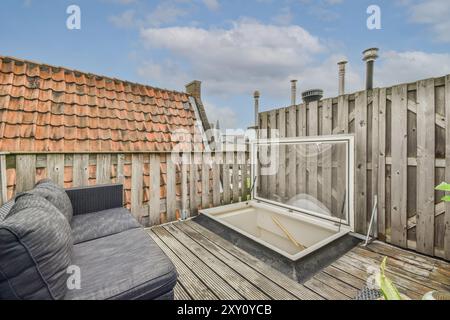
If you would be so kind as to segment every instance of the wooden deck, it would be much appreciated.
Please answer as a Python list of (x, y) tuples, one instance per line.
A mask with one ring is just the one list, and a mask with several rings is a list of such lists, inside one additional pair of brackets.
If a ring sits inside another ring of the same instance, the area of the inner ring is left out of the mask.
[(262, 299), (290, 300), (295, 299), (305, 300), (316, 299), (341, 300), (353, 299), (366, 284), (368, 279), (378, 267), (384, 256), (389, 256), (387, 274), (398, 287), (399, 291), (412, 299), (421, 299), (422, 295), (433, 290), (450, 290), (450, 264), (445, 262), (413, 253), (379, 242), (372, 243), (368, 248), (360, 246), (355, 248), (302, 284), (296, 282), (193, 221), (186, 221), (148, 229), (149, 234), (172, 260), (179, 272), (179, 280), (175, 290), (175, 298), (182, 300), (214, 300), (245, 299), (249, 300)]

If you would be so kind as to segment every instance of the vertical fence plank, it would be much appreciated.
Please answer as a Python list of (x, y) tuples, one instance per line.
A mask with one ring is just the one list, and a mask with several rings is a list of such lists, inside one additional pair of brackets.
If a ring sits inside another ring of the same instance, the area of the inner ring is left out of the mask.
[[(337, 163), (337, 175), (336, 179), (337, 191), (336, 211), (337, 216), (342, 218), (342, 216), (346, 209), (347, 204), (346, 202), (347, 196), (344, 188), (340, 187), (346, 184), (347, 158), (347, 154), (345, 148), (339, 147), (336, 153)], [(347, 134), (349, 130), (349, 104), (348, 95), (343, 95), (338, 98), (338, 105), (337, 134)]]
[(135, 218), (140, 221), (143, 211), (143, 154), (132, 154), (132, 162), (131, 185), (131, 211)]
[[(307, 182), (308, 188), (308, 194), (315, 198), (319, 197), (318, 196), (318, 182), (317, 184), (318, 176), (318, 145), (310, 144), (307, 149), (307, 158), (308, 178)], [(308, 120), (308, 136), (318, 136), (318, 103), (319, 102), (315, 101), (308, 104), (309, 111)]]
[(248, 169), (246, 156), (246, 152), (240, 151), (238, 154), (238, 163), (240, 164), (241, 170), (240, 180), (241, 186), (241, 197), (242, 201), (247, 201), (248, 189), (247, 184), (248, 186)]
[(435, 175), (435, 95), (434, 78), (429, 80), (419, 81), (417, 89), (417, 191), (417, 225), (416, 229), (417, 243), (417, 250), (422, 253), (430, 255), (434, 255), (434, 237), (435, 205), (434, 199)]
[(96, 184), (98, 185), (103, 184), (107, 184), (111, 183), (111, 155), (109, 154), (98, 154), (97, 157), (96, 178)]
[[(371, 134), (372, 140), (372, 157), (371, 161), (372, 165), (371, 190), (372, 191), (371, 198), (372, 207), (373, 205), (374, 197), (378, 195), (377, 188), (378, 190), (378, 174), (379, 166), (378, 159), (379, 151), (378, 153), (379, 143), (379, 119), (378, 121), (379, 115), (379, 89), (374, 89), (372, 92), (372, 136)], [(370, 208), (370, 213), (372, 212), (372, 208)]]
[(176, 220), (176, 167), (174, 163), (170, 154), (167, 154), (166, 159), (167, 168), (166, 197), (167, 219), (168, 223)]
[(150, 209), (149, 215), (150, 217), (150, 226), (159, 225), (161, 221), (160, 198), (160, 156), (157, 154), (151, 154), (150, 157), (150, 201), (149, 205)]
[[(281, 198), (284, 198), (286, 194), (286, 147), (280, 144), (279, 151), (279, 167), (277, 175), (278, 193)], [(277, 127), (279, 134), (280, 138), (286, 138), (286, 111), (283, 107), (279, 112)]]
[(203, 153), (202, 171), (201, 179), (202, 183), (201, 182), (202, 190), (202, 200), (201, 198), (202, 204), (202, 208), (205, 209), (210, 208), (209, 194), (210, 182), (210, 154), (208, 153)]
[(53, 181), (53, 182), (62, 187), (64, 187), (64, 154), (51, 154), (47, 155), (47, 177)]
[[(259, 173), (260, 177), (258, 178), (260, 179), (258, 184), (260, 192), (261, 197), (267, 197), (268, 195), (269, 186), (268, 181), (268, 175), (266, 174), (262, 174), (262, 169)], [(266, 113), (262, 113), (261, 116), (261, 125), (260, 138), (265, 139), (269, 137), (268, 134), (268, 114)], [(258, 146), (258, 151), (260, 160), (262, 159), (266, 160), (268, 157), (268, 148), (265, 146)], [(259, 166), (262, 167), (264, 160), (263, 162), (259, 161)]]
[(355, 171), (355, 228), (357, 232), (363, 234), (366, 232), (367, 224), (367, 91), (357, 93), (355, 104), (355, 134), (356, 138)]
[(197, 162), (198, 155), (197, 153), (193, 153), (190, 157), (190, 162), (191, 160), (189, 171), (190, 171), (189, 186), (190, 192), (189, 190), (190, 196), (190, 215), (195, 217), (198, 213), (198, 208), (200, 203), (198, 200), (198, 192), (197, 188), (198, 178), (198, 173)]
[(184, 219), (188, 218), (188, 172), (187, 168), (189, 164), (188, 158), (189, 154), (183, 154), (182, 156), (181, 169), (181, 217)]
[(237, 154), (235, 151), (233, 154), (232, 177), (233, 197), (233, 202), (235, 203), (239, 202), (240, 191), (239, 188), (239, 165), (236, 160), (237, 160)]
[(75, 154), (73, 157), (73, 185), (74, 187), (78, 187), (87, 186), (89, 183), (89, 155), (87, 154)]
[(391, 112), (392, 123), (391, 148), (392, 158), (391, 197), (391, 240), (393, 244), (403, 247), (407, 247), (407, 85), (400, 85), (392, 88), (392, 103)]
[(212, 185), (213, 199), (213, 206), (216, 207), (220, 206), (220, 157), (220, 153), (216, 152), (213, 159), (212, 166), (213, 186)]
[[(268, 195), (267, 195), (269, 199), (273, 199), (274, 195), (277, 194), (277, 177), (276, 170), (274, 173), (271, 169), (272, 172), (268, 176)], [(269, 112), (270, 133), (269, 131), (270, 137), (271, 139), (275, 139), (279, 137), (277, 130), (277, 110), (273, 110)], [(271, 146), (267, 149), (270, 155), (270, 159), (274, 159), (274, 152), (276, 157), (280, 156), (277, 153), (279, 148)], [(270, 166), (273, 166), (273, 163), (270, 163)], [(279, 160), (278, 158), (277, 161)]]
[[(445, 86), (445, 102), (446, 124), (446, 163), (445, 174), (447, 183), (450, 183), (450, 75), (446, 77)], [(445, 259), (450, 260), (450, 202), (447, 202), (445, 208), (445, 215), (444, 220), (445, 226), (444, 233), (445, 231), (444, 238), (444, 255)]]
[(223, 199), (224, 205), (230, 204), (231, 200), (231, 194), (230, 183), (231, 185), (230, 176), (230, 162), (232, 159), (232, 157), (230, 161), (230, 156), (234, 154), (230, 152), (225, 152), (223, 156), (224, 161), (223, 162)]
[[(296, 172), (297, 168), (296, 149), (294, 145), (290, 145), (287, 149), (288, 149), (288, 188), (287, 192), (290, 199), (297, 194), (297, 183)], [(296, 112), (297, 114), (296, 106), (292, 106), (288, 108), (288, 120), (287, 133), (288, 137), (296, 137), (296, 125), (297, 119)]]
[(378, 198), (378, 216), (377, 220), (378, 224), (378, 238), (383, 241), (386, 239), (386, 208), (385, 210), (386, 202), (386, 132), (386, 88), (381, 88), (379, 94), (379, 101), (378, 130), (379, 134), (378, 141), (378, 181), (377, 179), (378, 186), (377, 190)]
[(123, 185), (124, 183), (125, 178), (124, 173), (125, 155), (123, 154), (118, 154), (117, 157), (117, 163), (116, 178), (116, 182)]
[(7, 202), (7, 180), (6, 161), (6, 155), (2, 154), (0, 154), (0, 206)]
[(16, 191), (15, 189), (16, 194), (21, 192), (30, 190), (34, 187), (35, 183), (36, 175), (36, 155), (17, 155), (16, 158)]
[[(305, 155), (305, 150), (306, 150), (305, 146), (301, 145), (296, 145), (297, 157), (297, 178), (296, 176), (297, 184), (297, 193), (307, 193), (306, 187), (307, 181), (307, 163)], [(297, 125), (298, 129), (298, 135), (301, 137), (307, 137), (307, 111), (306, 104), (302, 104), (298, 106), (298, 121)]]
[[(325, 145), (322, 154), (321, 152), (322, 172), (322, 184), (321, 188), (322, 192), (322, 201), (327, 207), (331, 212), (332, 206), (332, 144), (328, 145)], [(322, 135), (332, 135), (332, 99), (327, 99), (323, 101), (322, 113), (323, 119), (322, 131)]]

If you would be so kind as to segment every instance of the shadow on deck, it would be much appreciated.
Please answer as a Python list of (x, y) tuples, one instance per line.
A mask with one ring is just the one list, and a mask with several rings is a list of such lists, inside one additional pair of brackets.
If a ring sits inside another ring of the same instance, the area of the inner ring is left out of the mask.
[(376, 241), (367, 247), (357, 246), (325, 268), (319, 271), (312, 277), (301, 284), (295, 281), (193, 221), (185, 221), (148, 229), (150, 235), (175, 264), (179, 274), (179, 279), (175, 291), (175, 298), (181, 300), (193, 300), (266, 299), (286, 300), (293, 299), (307, 300), (314, 299), (343, 300), (354, 299), (360, 290), (366, 286), (367, 280), (379, 266), (384, 257), (388, 256), (387, 276), (396, 284), (400, 292), (412, 299), (420, 299), (425, 293), (435, 290), (450, 291), (450, 263), (423, 256)]

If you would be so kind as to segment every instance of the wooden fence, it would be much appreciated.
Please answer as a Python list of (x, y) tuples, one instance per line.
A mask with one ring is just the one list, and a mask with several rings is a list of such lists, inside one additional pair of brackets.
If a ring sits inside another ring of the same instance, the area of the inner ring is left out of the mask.
[[(374, 197), (378, 196), (378, 230), (380, 239), (401, 247), (411, 249), (429, 255), (450, 259), (450, 205), (440, 201), (444, 194), (435, 190), (435, 186), (444, 181), (450, 181), (450, 76), (424, 80), (413, 83), (359, 92), (330, 99), (260, 113), (260, 129), (278, 129), (280, 136), (294, 137), (350, 133), (355, 135), (355, 209), (356, 231), (366, 233)], [(318, 171), (318, 184), (322, 181), (322, 170)], [(295, 170), (286, 170), (287, 175), (297, 174)]]
[(145, 226), (151, 226), (176, 220), (184, 214), (188, 217), (197, 214), (199, 208), (208, 208), (246, 200), (250, 192), (249, 183), (250, 167), (248, 153), (244, 152), (200, 153), (184, 154), (181, 163), (171, 156), (171, 153), (162, 154), (150, 153), (116, 154), (0, 154), (0, 204), (2, 204), (19, 192), (31, 189), (38, 180), (48, 177), (65, 188), (112, 183), (123, 183), (125, 204), (131, 210), (134, 216)]

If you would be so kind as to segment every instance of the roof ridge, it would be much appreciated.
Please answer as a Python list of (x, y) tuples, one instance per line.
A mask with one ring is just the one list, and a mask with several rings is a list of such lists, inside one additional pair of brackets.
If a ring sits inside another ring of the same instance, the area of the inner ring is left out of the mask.
[(12, 60), (18, 62), (34, 64), (39, 66), (43, 66), (51, 68), (55, 68), (62, 69), (67, 71), (80, 73), (85, 75), (98, 77), (107, 80), (118, 81), (127, 84), (140, 86), (156, 90), (177, 94), (183, 94), (187, 96), (192, 96), (185, 92), (180, 91), (157, 87), (145, 84), (120, 79), (93, 73), (89, 72), (82, 71), (62, 66), (58, 66), (40, 62), (35, 61), (26, 59), (21, 59), (16, 57), (0, 55), (0, 60), (4, 60), (7, 59)]

